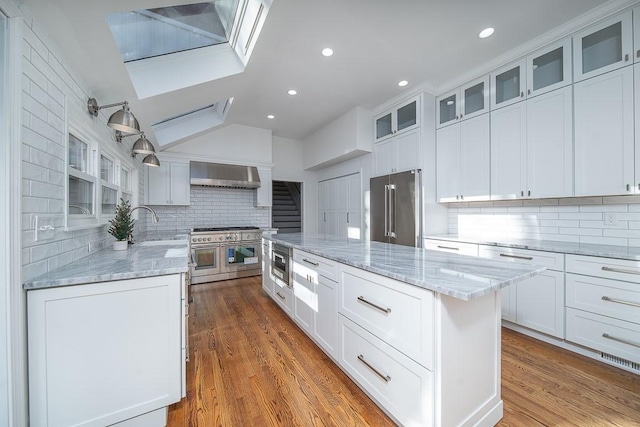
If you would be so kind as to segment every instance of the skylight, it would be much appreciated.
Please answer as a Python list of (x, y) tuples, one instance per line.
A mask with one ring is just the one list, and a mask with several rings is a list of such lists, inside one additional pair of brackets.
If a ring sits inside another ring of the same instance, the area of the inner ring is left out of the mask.
[(128, 12), (111, 14), (107, 16), (107, 21), (124, 61), (128, 62), (200, 48), (229, 42), (238, 6), (239, 0), (213, 0), (215, 1), (132, 11)]

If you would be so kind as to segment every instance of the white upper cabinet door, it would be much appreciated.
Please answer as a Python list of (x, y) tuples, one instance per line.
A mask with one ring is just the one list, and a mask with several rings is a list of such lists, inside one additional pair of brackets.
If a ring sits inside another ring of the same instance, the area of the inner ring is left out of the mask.
[(607, 19), (580, 32), (573, 36), (574, 56), (574, 81), (578, 82), (616, 69), (632, 63), (632, 12), (628, 11), (620, 15)]
[(633, 67), (626, 67), (574, 84), (575, 134), (575, 196), (595, 196), (629, 194), (633, 192), (634, 182), (634, 100)]
[(634, 50), (634, 62), (640, 62), (640, 8), (633, 9), (633, 18), (634, 38), (634, 42), (633, 46)]
[(635, 98), (634, 96), (635, 104), (635, 133), (637, 141), (635, 151), (635, 172), (634, 193), (640, 193), (640, 63), (634, 66), (634, 88)]
[(525, 93), (526, 87), (525, 83), (526, 75), (525, 71), (526, 65), (526, 59), (521, 60), (504, 66), (490, 74), (491, 80), (491, 109), (493, 110), (510, 105), (525, 99)]
[(436, 150), (437, 196), (439, 202), (443, 203), (461, 200), (460, 199), (460, 125), (455, 125), (437, 130)]
[(392, 112), (387, 112), (374, 119), (375, 126), (374, 131), (375, 141), (379, 141), (384, 139), (393, 135), (393, 125)]
[(470, 119), (479, 115), (489, 112), (490, 97), (489, 84), (489, 74), (465, 85), (460, 88), (460, 109), (459, 113), (461, 121), (462, 120)]
[(395, 172), (403, 171), (418, 168), (419, 166), (419, 130), (415, 130), (410, 132), (407, 132), (394, 138), (395, 148), (396, 152), (395, 156), (397, 160)]
[(170, 184), (171, 204), (176, 205), (190, 205), (190, 163), (180, 163), (172, 162), (170, 165)]
[(513, 199), (525, 197), (526, 180), (526, 102), (521, 102), (491, 112), (491, 200)]
[(490, 200), (490, 118), (489, 114), (485, 114), (460, 122), (460, 187), (461, 199), (465, 201)]
[(527, 100), (527, 197), (539, 198), (560, 197), (571, 197), (573, 193), (573, 112), (572, 86), (568, 86)]
[(437, 128), (449, 125), (458, 122), (460, 118), (460, 90), (458, 87), (457, 89), (438, 97), (436, 101), (437, 119)]
[(374, 151), (374, 175), (377, 176), (394, 172), (397, 162), (395, 144), (395, 140), (389, 140), (375, 145)]
[(527, 96), (530, 97), (542, 94), (568, 85), (572, 83), (571, 63), (571, 38), (567, 38), (558, 42), (552, 44), (532, 54), (527, 57)]
[(145, 203), (149, 205), (170, 205), (170, 162), (162, 162), (159, 167), (150, 167), (146, 168), (146, 186)]

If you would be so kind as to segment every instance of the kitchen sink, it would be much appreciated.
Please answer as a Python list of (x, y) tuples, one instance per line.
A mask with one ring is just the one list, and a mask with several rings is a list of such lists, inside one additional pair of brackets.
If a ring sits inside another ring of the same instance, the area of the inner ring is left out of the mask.
[(135, 245), (144, 247), (151, 246), (158, 246), (175, 245), (186, 246), (189, 242), (185, 240), (148, 240), (150, 241), (145, 241), (137, 243), (135, 243)]

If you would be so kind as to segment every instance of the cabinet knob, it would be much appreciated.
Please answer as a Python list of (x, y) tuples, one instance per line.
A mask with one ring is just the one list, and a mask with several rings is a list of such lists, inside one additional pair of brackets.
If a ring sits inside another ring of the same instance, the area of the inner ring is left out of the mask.
[(638, 50), (636, 54), (637, 58), (640, 58), (640, 50)]
[(456, 200), (459, 200), (459, 195), (456, 195)]
[(521, 92), (520, 97), (524, 97), (524, 92)]
[(460, 119), (464, 118), (463, 117), (463, 114), (460, 114)]
[(531, 196), (531, 192), (529, 189), (527, 193), (529, 193), (526, 195)]
[(524, 195), (524, 191), (522, 189), (521, 191), (521, 197), (525, 196)]
[(457, 114), (455, 117), (455, 120), (458, 120), (459, 118), (459, 117)]
[(462, 195), (460, 195), (460, 199), (463, 200), (464, 200), (464, 196)]
[(626, 191), (630, 191), (630, 185), (628, 184), (626, 184)]
[(528, 89), (528, 95), (532, 94), (531, 93), (531, 89)]
[(628, 62), (629, 60), (629, 54), (625, 54), (625, 62)]

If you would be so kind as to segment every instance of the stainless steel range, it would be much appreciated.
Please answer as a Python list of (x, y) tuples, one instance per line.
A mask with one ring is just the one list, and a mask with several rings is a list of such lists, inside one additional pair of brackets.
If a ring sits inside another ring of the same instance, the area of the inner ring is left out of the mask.
[(261, 275), (261, 245), (262, 231), (257, 227), (218, 227), (214, 228), (193, 228), (190, 234), (190, 248), (193, 259), (196, 265), (191, 269), (191, 283), (195, 284), (257, 275)]

